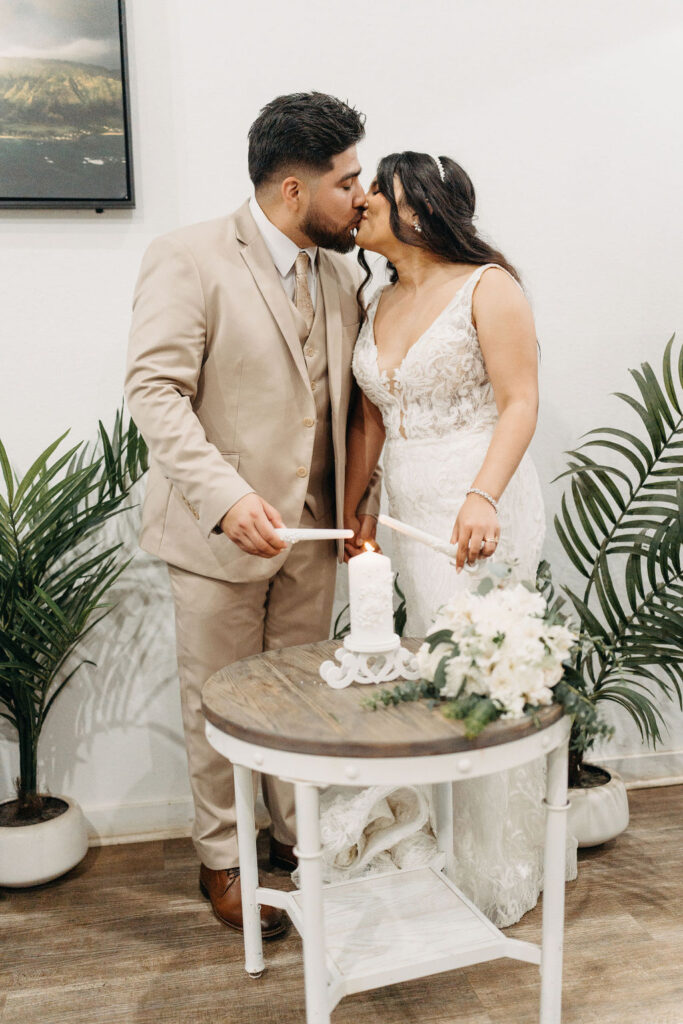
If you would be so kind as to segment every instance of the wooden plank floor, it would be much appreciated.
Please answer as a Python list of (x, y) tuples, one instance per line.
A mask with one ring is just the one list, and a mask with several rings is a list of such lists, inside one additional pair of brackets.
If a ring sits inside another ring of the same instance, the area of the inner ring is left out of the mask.
[[(241, 937), (218, 924), (198, 891), (196, 862), (189, 839), (92, 848), (83, 862), (66, 877), (32, 890), (0, 890), (0, 1024), (301, 1024), (304, 1020), (301, 944), (296, 931), (265, 946), (268, 969), (260, 981), (251, 981), (243, 971)], [(683, 786), (630, 791), (631, 824), (627, 833), (602, 847), (580, 852), (579, 879), (567, 886), (564, 1011), (563, 1024), (683, 1024)], [(536, 1024), (538, 1011), (538, 971), (531, 964), (501, 961), (348, 997), (332, 1013), (335, 1024)], [(540, 905), (506, 933), (523, 939), (540, 940)], [(262, 881), (286, 889), (291, 883), (286, 873), (268, 871), (262, 855)]]

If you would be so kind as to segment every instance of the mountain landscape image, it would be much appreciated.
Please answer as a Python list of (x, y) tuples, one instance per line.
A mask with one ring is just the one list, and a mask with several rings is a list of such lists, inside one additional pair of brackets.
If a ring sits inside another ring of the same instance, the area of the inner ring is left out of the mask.
[(134, 206), (129, 130), (126, 105), (125, 26), (122, 0), (0, 0), (0, 207), (64, 206), (103, 208), (107, 206)]
[(115, 71), (93, 65), (65, 61), (24, 58), (0, 57), (0, 137), (8, 138), (41, 139), (74, 138), (84, 134), (123, 134), (123, 111), (121, 75)]
[(37, 199), (43, 203), (100, 200), (104, 205), (129, 199), (122, 82), (120, 72), (92, 64), (50, 59), (0, 56), (0, 202), (25, 204)]

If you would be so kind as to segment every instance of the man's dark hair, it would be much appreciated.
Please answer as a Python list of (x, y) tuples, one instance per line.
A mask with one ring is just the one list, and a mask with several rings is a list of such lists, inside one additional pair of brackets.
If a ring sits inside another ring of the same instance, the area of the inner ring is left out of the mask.
[(323, 173), (331, 169), (333, 158), (361, 140), (365, 133), (365, 116), (335, 97), (318, 92), (282, 95), (264, 106), (249, 130), (248, 167), (252, 184), (257, 188), (269, 181), (277, 172), (300, 167)]

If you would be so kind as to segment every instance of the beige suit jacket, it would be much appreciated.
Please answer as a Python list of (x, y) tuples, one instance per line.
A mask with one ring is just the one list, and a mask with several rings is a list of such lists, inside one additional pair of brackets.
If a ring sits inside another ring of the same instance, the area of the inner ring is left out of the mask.
[[(287, 550), (272, 560), (248, 555), (214, 528), (233, 504), (252, 490), (277, 507), (286, 525), (298, 525), (306, 496), (315, 433), (303, 422), (316, 414), (306, 363), (288, 299), (265, 243), (246, 204), (233, 215), (184, 228), (155, 240), (146, 251), (135, 291), (125, 390), (129, 409), (150, 450), (150, 467), (140, 545), (169, 563), (201, 575), (240, 583), (274, 576), (287, 557)], [(354, 387), (350, 365), (359, 324), (355, 294), (359, 278), (351, 259), (320, 249), (318, 268), (326, 315), (328, 372), (335, 465), (337, 523), (342, 524), (347, 415)], [(379, 506), (379, 479), (375, 476), (359, 510), (377, 513)]]

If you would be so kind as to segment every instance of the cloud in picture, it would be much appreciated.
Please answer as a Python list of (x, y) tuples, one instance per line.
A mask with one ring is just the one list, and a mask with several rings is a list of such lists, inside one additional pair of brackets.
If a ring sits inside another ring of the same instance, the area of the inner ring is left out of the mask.
[(118, 6), (115, 2), (103, 3), (90, 0), (0, 0), (0, 56), (17, 58), (50, 59), (92, 64), (111, 69), (117, 69), (120, 61), (119, 50)]

